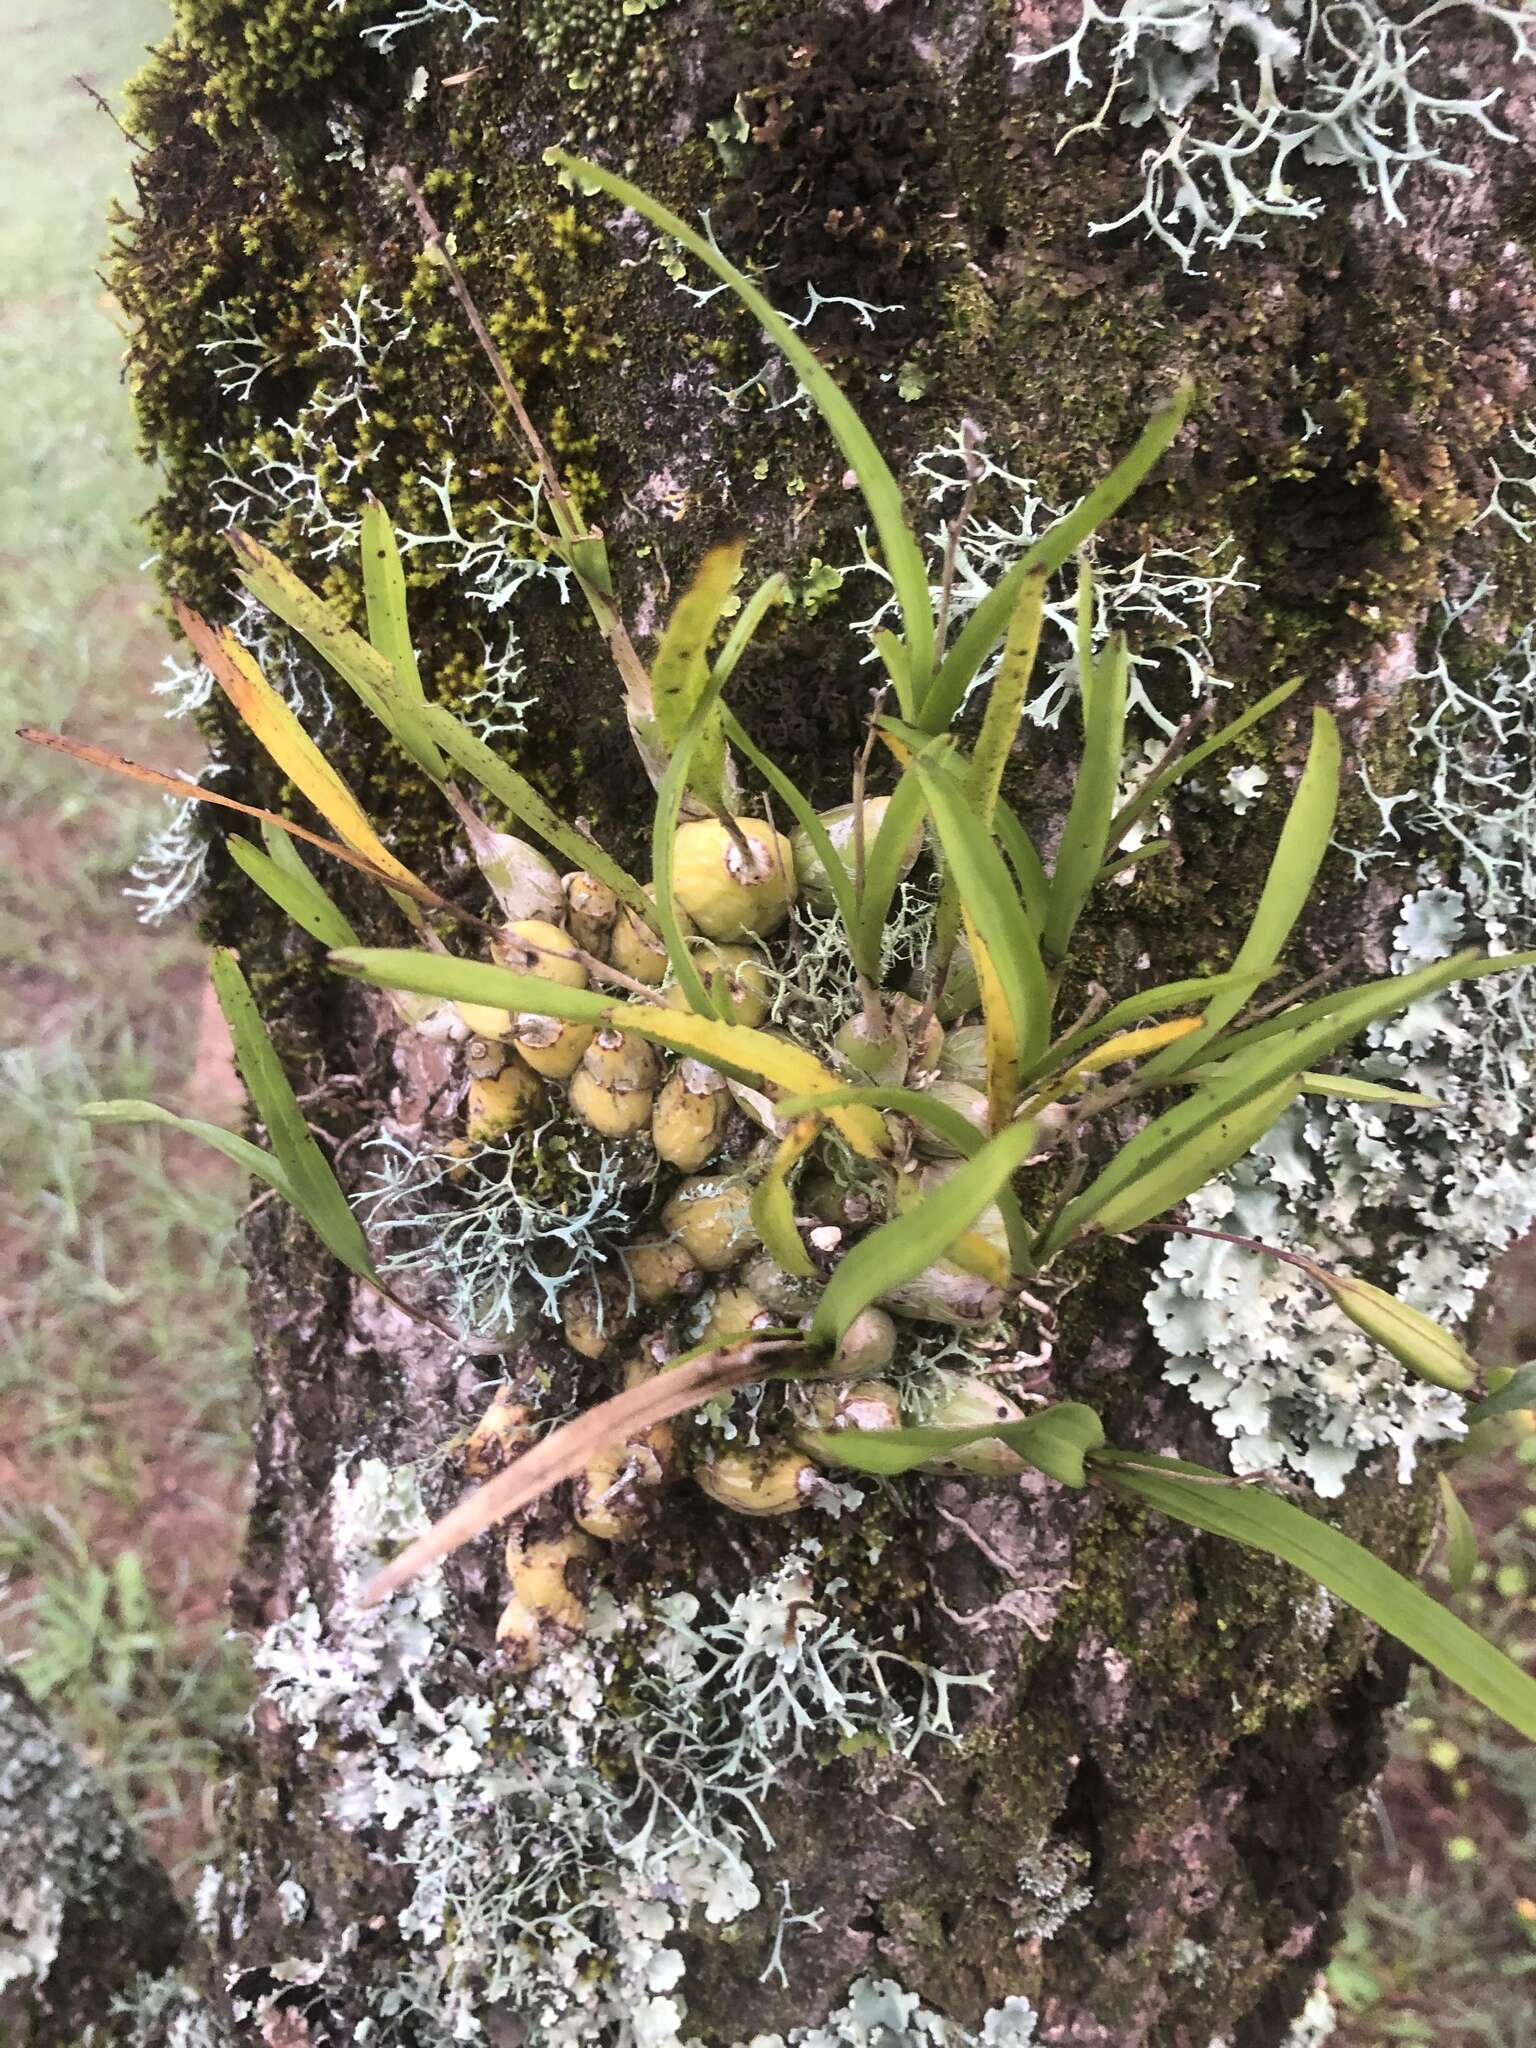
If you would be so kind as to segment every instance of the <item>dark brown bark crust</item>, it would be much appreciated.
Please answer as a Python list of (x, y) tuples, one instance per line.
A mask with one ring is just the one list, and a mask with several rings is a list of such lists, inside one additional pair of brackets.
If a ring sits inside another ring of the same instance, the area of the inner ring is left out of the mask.
[[(245, 473), (329, 371), (315, 335), (364, 280), (418, 323), (380, 371), (364, 479), (414, 528), (431, 515), (421, 471), (472, 476), (481, 520), (516, 497), (522, 458), (495, 426), (483, 370), (383, 175), (399, 159), (416, 167), (564, 463), (609, 535), (627, 602), (648, 609), (713, 537), (750, 533), (749, 570), (853, 560), (851, 500), (823, 433), (790, 409), (725, 415), (713, 387), (741, 384), (764, 360), (753, 332), (724, 305), (681, 298), (632, 226), (599, 240), (612, 209), (569, 203), (541, 161), (549, 143), (583, 140), (683, 209), (706, 204), (730, 253), (769, 264), (782, 303), (817, 289), (899, 308), (868, 332), (846, 311), (815, 330), (895, 464), (971, 413), (1010, 462), (1065, 499), (1101, 472), (1178, 370), (1199, 378), (1199, 418), (1111, 544), (1200, 546), (1233, 532), (1256, 586), (1229, 617), (1216, 662), (1249, 697), (1298, 672), (1376, 768), (1398, 756), (1412, 707), (1373, 686), (1451, 576), (1493, 569), (1513, 606), (1526, 573), (1476, 517), (1499, 436), (1520, 410), (1536, 310), (1528, 148), (1469, 143), (1474, 181), (1409, 183), (1406, 228), (1390, 228), (1339, 173), (1317, 172), (1325, 210), (1187, 276), (1129, 233), (1090, 242), (1084, 227), (1133, 203), (1141, 136), (1114, 128), (1057, 154), (1059, 77), (1010, 68), (1011, 12), (969, 0), (787, 14), (754, 1), (667, 7), (613, 28), (617, 8), (525, 4), (455, 61), (451, 27), (376, 58), (321, 0), (184, 0), (183, 25), (140, 89), (142, 211), (120, 267), (141, 420), (167, 479), (158, 514), (166, 578), (215, 613), (229, 601), (213, 497), (222, 460)], [(1021, 1991), (1040, 2009), (1042, 2040), (1091, 2048), (1276, 2048), (1333, 1940), (1350, 1839), (1403, 1668), (1364, 1626), (1249, 1558), (1045, 1483), (1023, 1490), (947, 1483), (903, 1494), (879, 1568), (850, 1574), (853, 1613), (914, 1611), (934, 1665), (991, 1674), (960, 1751), (923, 1759), (925, 1783), (841, 1761), (785, 1772), (759, 1882), (823, 1913), (820, 1935), (785, 1946), (786, 1985), (762, 1981), (775, 1912), (688, 1940), (688, 2031), (715, 2045), (819, 2021), (861, 1972), (892, 1976), (964, 2025)], [(338, 1456), (364, 1449), (395, 1464), (434, 1451), (473, 1418), (472, 1375), (358, 1308), (297, 1224), (265, 1207), (248, 1247), (263, 1380), (258, 1483), (238, 1619), (262, 1627), (311, 1585), (324, 1612), (327, 1493)], [(307, 2039), (344, 2041), (398, 1960), (399, 1873), (324, 1818), (325, 1760), (263, 1712), (235, 1772), (218, 1961), (237, 1994), (302, 2009)], [(532, 704), (520, 762), (627, 855), (642, 841), (646, 799), (595, 637), (534, 584), (517, 600)], [(338, 1139), (362, 1130), (396, 1082), (375, 1013), (217, 867), (211, 931), (240, 946), (286, 1054), (310, 1076), (359, 1075), (317, 1112)], [(1068, 1295), (1051, 1388), (1100, 1406), (1113, 1439), (1211, 1456), (1214, 1441), (1160, 1377), (1139, 1309), (1147, 1258), (1115, 1248)], [(787, 612), (739, 683), (739, 713), (799, 778), (838, 800), (868, 691), (853, 642), (804, 604)], [(1172, 975), (1221, 959), (1251, 900), (1277, 817), (1267, 808), (1239, 873), (1220, 832), (1184, 842), (1174, 878), (1092, 933), (1086, 968), (1111, 982), (1145, 949)], [(731, 1589), (783, 1548), (777, 1527), (741, 1529), (702, 1504), (677, 1510), (643, 1569)], [(430, 864), (439, 844), (422, 792), (343, 718), (356, 785), (407, 856)], [(477, 647), (447, 574), (423, 573), (412, 595), (426, 666), (450, 700), (466, 690)], [(1382, 1472), (1353, 1487), (1341, 1520), (1404, 1565), (1423, 1547), (1429, 1510)], [(1049, 1941), (1019, 1932), (1014, 1866), (1055, 1846), (1094, 1893)], [(215, 310), (237, 303), (268, 343), (263, 374), (243, 398), (221, 389), (201, 344)], [(1341, 863), (1300, 960), (1314, 967), (1363, 927), (1377, 945), (1393, 902), (1362, 903)], [(471, 1688), (490, 1688), (491, 1547), (459, 1570)], [(707, 136), (739, 103), (757, 135), (734, 182)], [(255, 514), (300, 567), (317, 552), (294, 513)], [(283, 1994), (275, 1960), (327, 1956), (322, 1982)], [(1048, 818), (1060, 777), (1049, 748), (1021, 799)], [(413, 64), (477, 75), (406, 102)], [(303, 1927), (282, 1926), (274, 1900), (292, 1877), (312, 1902)], [(250, 789), (266, 786), (243, 741), (220, 735)], [(1500, 117), (1528, 136), (1530, 105), (1513, 92)], [(1066, 7), (1040, 9), (1039, 44), (1059, 34)], [(1499, 62), (1469, 31), (1468, 61)]]

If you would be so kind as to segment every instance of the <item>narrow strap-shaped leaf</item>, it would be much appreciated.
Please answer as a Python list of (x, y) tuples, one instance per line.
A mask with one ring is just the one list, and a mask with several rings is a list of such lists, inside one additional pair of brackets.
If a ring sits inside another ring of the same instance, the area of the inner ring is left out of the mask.
[(980, 1442), (1001, 1441), (1025, 1462), (1061, 1483), (1081, 1488), (1088, 1478), (1085, 1459), (1104, 1444), (1103, 1427), (1096, 1412), (1082, 1403), (1061, 1402), (1020, 1421), (959, 1428), (920, 1426), (880, 1430), (851, 1429), (803, 1434), (800, 1440), (811, 1454), (826, 1462), (880, 1475), (897, 1475)]
[(386, 701), (390, 729), (435, 780), (444, 780), (448, 771), (441, 755), (411, 715), (411, 709), (423, 706), (426, 699), (410, 629), (405, 575), (392, 522), (382, 503), (369, 495), (361, 519), (360, 551), (369, 639), (375, 651), (387, 661), (395, 679), (395, 697)]
[(1359, 1077), (1304, 1072), (1300, 1077), (1302, 1092), (1342, 1100), (1384, 1103), (1427, 1110), (1444, 1108), (1443, 1102), (1424, 1093), (1396, 1088)]
[[(759, 771), (805, 833), (823, 867), (857, 965), (871, 980), (879, 977), (879, 963), (868, 964), (858, 953), (858, 907), (852, 877), (812, 804), (793, 782), (754, 742), (728, 708), (723, 709), (724, 730), (731, 744)], [(716, 679), (722, 685), (725, 679), (717, 664)]]
[(1049, 896), (1049, 882), (1042, 862), (1031, 837), (1012, 807), (999, 796), (994, 803), (992, 828), (1014, 872), (1022, 905), (1031, 928), (1038, 938), (1044, 927)]
[(332, 1170), (305, 1121), (272, 1042), (234, 955), (221, 947), (212, 953), (211, 972), (215, 993), (230, 1028), (237, 1063), (258, 1115), (266, 1127), (271, 1149), (293, 1190), (297, 1205), (321, 1239), (349, 1269), (371, 1280), (375, 1277), (364, 1234)]
[(721, 976), (713, 995), (695, 966), (677, 913), (674, 894), (675, 843), (683, 799), (688, 787), (695, 755), (708, 736), (719, 741), (723, 760), (724, 735), (718, 711), (722, 681), (705, 673), (703, 690), (683, 725), (671, 741), (671, 757), (658, 789), (653, 818), (652, 843), (653, 881), (657, 918), (670, 964), (690, 1008), (700, 1016), (730, 1018), (730, 999), (725, 976)]
[(1469, 1426), (1526, 1409), (1536, 1409), (1536, 1364), (1526, 1364), (1516, 1371), (1506, 1384), (1489, 1394), (1467, 1411), (1466, 1419)]
[(788, 579), (780, 572), (775, 572), (760, 583), (745, 603), (713, 665), (712, 674), (724, 689), (769, 610), (782, 600), (788, 588)]
[(567, 824), (530, 782), (442, 706), (428, 706), (422, 715), (428, 733), (454, 763), (471, 776), (525, 826), (577, 866), (599, 876), (651, 929), (657, 926), (656, 908), (639, 883), (600, 847)]
[(729, 287), (758, 320), (813, 400), (857, 479), (872, 517), (900, 608), (914, 685), (920, 695), (932, 673), (936, 629), (927, 570), (920, 546), (908, 522), (896, 481), (868, 432), (837, 385), (813, 353), (750, 280), (713, 245), (670, 210), (622, 177), (556, 148), (550, 158), (576, 176), (601, 188), (691, 252)]
[[(1340, 746), (1337, 727), (1329, 712), (1315, 708), (1311, 745), (1252, 920), (1232, 967), (1235, 973), (1275, 966), (1309, 899), (1332, 834), (1339, 792)], [(1212, 1037), (1239, 1011), (1245, 999), (1238, 990), (1217, 993), (1204, 1015)], [(1173, 1047), (1146, 1069), (1148, 1079), (1174, 1074), (1198, 1056), (1192, 1046)]]
[(1444, 1529), (1444, 1555), (1449, 1580), (1454, 1590), (1463, 1591), (1470, 1586), (1475, 1575), (1479, 1553), (1476, 1531), (1466, 1510), (1447, 1476), (1442, 1472), (1437, 1475)]
[(1365, 1027), (1453, 984), (1519, 970), (1536, 964), (1536, 950), (1498, 956), (1480, 956), (1468, 950), (1407, 974), (1391, 975), (1302, 1003), (1227, 1036), (1218, 1047), (1223, 1066), (1274, 1037), (1326, 1027), (1308, 1042), (1317, 1048), (1308, 1055), (1308, 1067), (1347, 1044)]
[(944, 732), (951, 726), (975, 677), (1005, 631), (1025, 577), (1037, 570), (1052, 573), (1133, 494), (1173, 441), (1193, 397), (1193, 384), (1185, 379), (1170, 401), (1155, 413), (1131, 450), (1080, 502), (1047, 530), (979, 603), (957, 636), (920, 708), (919, 722), (929, 735)]
[(1045, 956), (1058, 963), (1067, 958), (1071, 936), (1104, 858), (1123, 754), (1130, 657), (1123, 636), (1116, 635), (1096, 669), (1089, 663), (1094, 679), (1091, 692), (1083, 698), (1084, 736), (1082, 753), (1051, 879), (1042, 944)]
[(979, 987), (983, 1017), (989, 1131), (1000, 1131), (1011, 1119), (1019, 1097), (1021, 1050), (1017, 1026), (990, 951), (969, 913), (962, 912), (964, 927)]
[(1049, 983), (1034, 934), (995, 842), (969, 809), (965, 787), (944, 762), (927, 753), (913, 762), (965, 911), (980, 933), (1013, 1020), (1021, 1060), (1029, 1064), (1038, 1058), (1048, 1040), (1051, 1003)]
[(1041, 635), (1046, 577), (1038, 568), (1024, 578), (1009, 623), (999, 670), (988, 695), (982, 726), (972, 754), (968, 778), (970, 794), (981, 824), (989, 828), (1030, 688)]
[(145, 1125), (167, 1126), (199, 1140), (257, 1179), (272, 1187), (289, 1205), (302, 1212), (302, 1206), (290, 1180), (273, 1155), (235, 1133), (206, 1122), (181, 1116), (149, 1101), (133, 1099), (111, 1099), (80, 1104), (77, 1114), (91, 1124), (105, 1127)]
[(1089, 1456), (1093, 1476), (1110, 1488), (1195, 1527), (1283, 1559), (1373, 1621), (1527, 1738), (1536, 1739), (1536, 1681), (1415, 1585), (1337, 1529), (1272, 1494), (1255, 1488), (1216, 1485), (1181, 1463), (1126, 1452), (1098, 1451)]
[(816, 1278), (816, 1269), (795, 1226), (788, 1180), (792, 1169), (814, 1141), (821, 1126), (819, 1112), (800, 1117), (780, 1141), (765, 1173), (754, 1188), (749, 1207), (751, 1221), (771, 1257), (787, 1272), (802, 1279)]
[(889, 629), (881, 628), (872, 636), (872, 643), (895, 690), (897, 703), (903, 717), (909, 719), (915, 717), (912, 665), (906, 646)]
[(853, 949), (856, 963), (869, 980), (878, 984), (883, 978), (882, 961), (883, 937), (892, 901), (901, 882), (909, 846), (926, 809), (926, 794), (914, 768), (904, 770), (871, 844), (866, 849), (864, 888), (858, 904), (858, 937)]
[(1132, 825), (1158, 804), (1167, 791), (1197, 766), (1259, 722), (1294, 695), (1305, 679), (1298, 677), (1281, 684), (1197, 746), (1162, 761), (1128, 799), (1114, 819), (1111, 830), (1111, 845), (1119, 845)]
[[(839, 1081), (815, 1056), (770, 1033), (672, 1009), (661, 1003), (619, 1002), (593, 989), (566, 986), (491, 964), (418, 950), (348, 948), (331, 954), (331, 964), (339, 971), (380, 987), (402, 989), (446, 1000), (614, 1026), (701, 1060), (753, 1085), (768, 1084), (791, 1095), (821, 1097), (838, 1093)], [(826, 1113), (857, 1153), (870, 1158), (883, 1157), (890, 1147), (880, 1116), (861, 1106), (836, 1106)]]
[(812, 1342), (834, 1348), (853, 1320), (871, 1302), (927, 1270), (968, 1231), (1026, 1159), (1036, 1137), (1033, 1125), (1025, 1122), (994, 1136), (935, 1192), (861, 1239), (848, 1251), (836, 1267), (815, 1312), (811, 1327)]
[(1249, 973), (1191, 977), (1160, 985), (1127, 998), (1110, 1007), (1100, 1017), (1074, 1031), (1049, 1048), (1045, 1060), (1024, 1076), (1026, 1084), (1039, 1073), (1069, 1066), (1083, 1047), (1119, 1032), (1160, 1011), (1180, 1009), (1206, 1003), (1222, 984), (1230, 984), (1248, 993), (1268, 977), (1262, 970)]
[(179, 603), (175, 610), (187, 637), (249, 730), (277, 766), (327, 820), (340, 839), (390, 877), (418, 889), (425, 886), (386, 847), (346, 783), (315, 744), (281, 695), (269, 684), (255, 661), (229, 632), (218, 632)]
[(345, 622), (332, 606), (251, 535), (237, 530), (227, 535), (237, 560), (239, 579), (264, 607), (298, 633), (341, 677), (402, 748), (436, 779), (441, 779), (443, 762), (423, 735), (416, 714), (419, 704), (402, 688), (391, 660)]
[(675, 605), (663, 631), (651, 665), (656, 724), (666, 745), (674, 747), (693, 715), (710, 675), (708, 648), (740, 572), (744, 543), (738, 541), (711, 548), (703, 557), (692, 580)]
[(1283, 1021), (1279, 1035), (1260, 1028), (1254, 1040), (1213, 1067), (1209, 1081), (1135, 1135), (1088, 1188), (1065, 1207), (1040, 1248), (1042, 1256), (1059, 1248), (1073, 1234), (1095, 1219), (1103, 1229), (1125, 1231), (1160, 1214), (1248, 1150), (1300, 1088), (1303, 1074), (1377, 1020), (1409, 1007), (1420, 996), (1464, 978), (1536, 964), (1536, 953), (1482, 961), (1470, 956), (1434, 964), (1409, 975), (1390, 977), (1331, 1000), (1309, 1023), (1297, 1024), (1298, 1011)]
[[(297, 924), (329, 950), (358, 944), (356, 933), (295, 854), (299, 875), (270, 852), (264, 852), (241, 834), (230, 833), (225, 840), (227, 851), (242, 871)], [(292, 846), (282, 834), (272, 834), (276, 846)]]
[[(859, 1104), (904, 1116), (929, 1128), (960, 1156), (970, 1158), (982, 1149), (987, 1140), (959, 1110), (923, 1091), (903, 1087), (847, 1086), (819, 1096), (783, 1098), (777, 1106), (782, 1115), (794, 1117), (846, 1104)], [(1012, 1186), (1006, 1183), (999, 1191), (994, 1202), (1004, 1220), (1014, 1272), (1024, 1278), (1031, 1271), (1031, 1236)]]

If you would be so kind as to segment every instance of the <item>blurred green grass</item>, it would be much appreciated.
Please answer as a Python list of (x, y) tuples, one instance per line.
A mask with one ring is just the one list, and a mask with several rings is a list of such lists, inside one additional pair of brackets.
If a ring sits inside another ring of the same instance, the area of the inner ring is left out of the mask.
[(225, 1591), (243, 1511), (249, 1346), (230, 1242), (246, 1192), (232, 1169), (145, 1131), (98, 1140), (71, 1112), (92, 1095), (223, 1093), (219, 1040), (203, 1029), (203, 953), (189, 922), (147, 932), (122, 894), (135, 853), (167, 814), (164, 803), (9, 739), (20, 722), (63, 728), (175, 766), (197, 762), (196, 734), (168, 725), (149, 690), (165, 648), (136, 521), (153, 485), (135, 453), (115, 310), (99, 275), (110, 198), (132, 202), (128, 142), (72, 75), (114, 100), (169, 17), (163, 0), (14, 0), (0, 28), (7, 97), (0, 137), (0, 386), (7, 398), (0, 452), (0, 729), (6, 733), (0, 861), (0, 1647), (179, 1865), (206, 1840), (216, 1745), (244, 1710), (243, 1655), (225, 1637)]

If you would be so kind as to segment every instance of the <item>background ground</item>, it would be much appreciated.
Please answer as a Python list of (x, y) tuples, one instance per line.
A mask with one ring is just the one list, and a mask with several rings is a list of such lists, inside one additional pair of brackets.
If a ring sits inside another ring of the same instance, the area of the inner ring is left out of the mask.
[[(243, 1485), (247, 1347), (230, 1241), (246, 1191), (231, 1168), (197, 1148), (144, 1131), (97, 1140), (69, 1112), (89, 1096), (145, 1094), (204, 1116), (237, 1116), (220, 1035), (210, 1028), (199, 946), (185, 921), (146, 931), (123, 894), (136, 853), (165, 815), (162, 803), (6, 741), (0, 855), (0, 1644), (133, 1807), (186, 1881), (210, 1836), (215, 1744), (244, 1711), (244, 1659), (222, 1632), (223, 1586), (237, 1547)], [(0, 153), (0, 375), (8, 421), (0, 456), (0, 731), (26, 720), (67, 728), (163, 764), (193, 766), (196, 741), (150, 694), (164, 648), (133, 522), (151, 484), (135, 461), (111, 301), (95, 274), (109, 198), (129, 194), (127, 143), (73, 77), (114, 96), (165, 19), (164, 0), (13, 0), (0, 45), (9, 90)], [(1479, 1709), (1421, 1683), (1403, 1723), (1333, 1985), (1342, 2047), (1536, 2048), (1536, 1755), (1491, 1732)], [(1536, 1657), (1536, 1439), (1457, 1473), (1482, 1533), (1485, 1562), (1462, 1610), (1508, 1646)], [(1536, 1343), (1517, 1289), (1488, 1340), (1492, 1359), (1530, 1358)]]

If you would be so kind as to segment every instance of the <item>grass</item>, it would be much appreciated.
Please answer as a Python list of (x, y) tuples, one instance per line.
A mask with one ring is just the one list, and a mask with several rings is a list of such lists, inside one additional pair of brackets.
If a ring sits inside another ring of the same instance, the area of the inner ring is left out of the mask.
[[(160, 799), (93, 782), (63, 762), (5, 740), (0, 852), (0, 1646), (175, 1864), (186, 1870), (207, 1840), (216, 1744), (244, 1710), (243, 1656), (224, 1636), (225, 1587), (238, 1540), (245, 1474), (248, 1344), (229, 1246), (245, 1193), (236, 1172), (199, 1151), (140, 1132), (95, 1138), (70, 1112), (89, 1096), (146, 1093), (226, 1117), (237, 1114), (218, 1037), (206, 1028), (202, 950), (189, 923), (148, 932), (122, 894), (135, 853), (165, 814)], [(8, 427), (0, 447), (0, 731), (27, 720), (105, 736), (128, 752), (192, 766), (196, 735), (167, 726), (148, 690), (166, 645), (145, 577), (137, 518), (152, 484), (135, 455), (112, 305), (96, 275), (110, 195), (129, 195), (127, 142), (71, 76), (113, 96), (168, 20), (164, 0), (24, 0), (0, 26), (8, 109), (0, 140), (0, 273), (9, 283), (0, 339)]]

